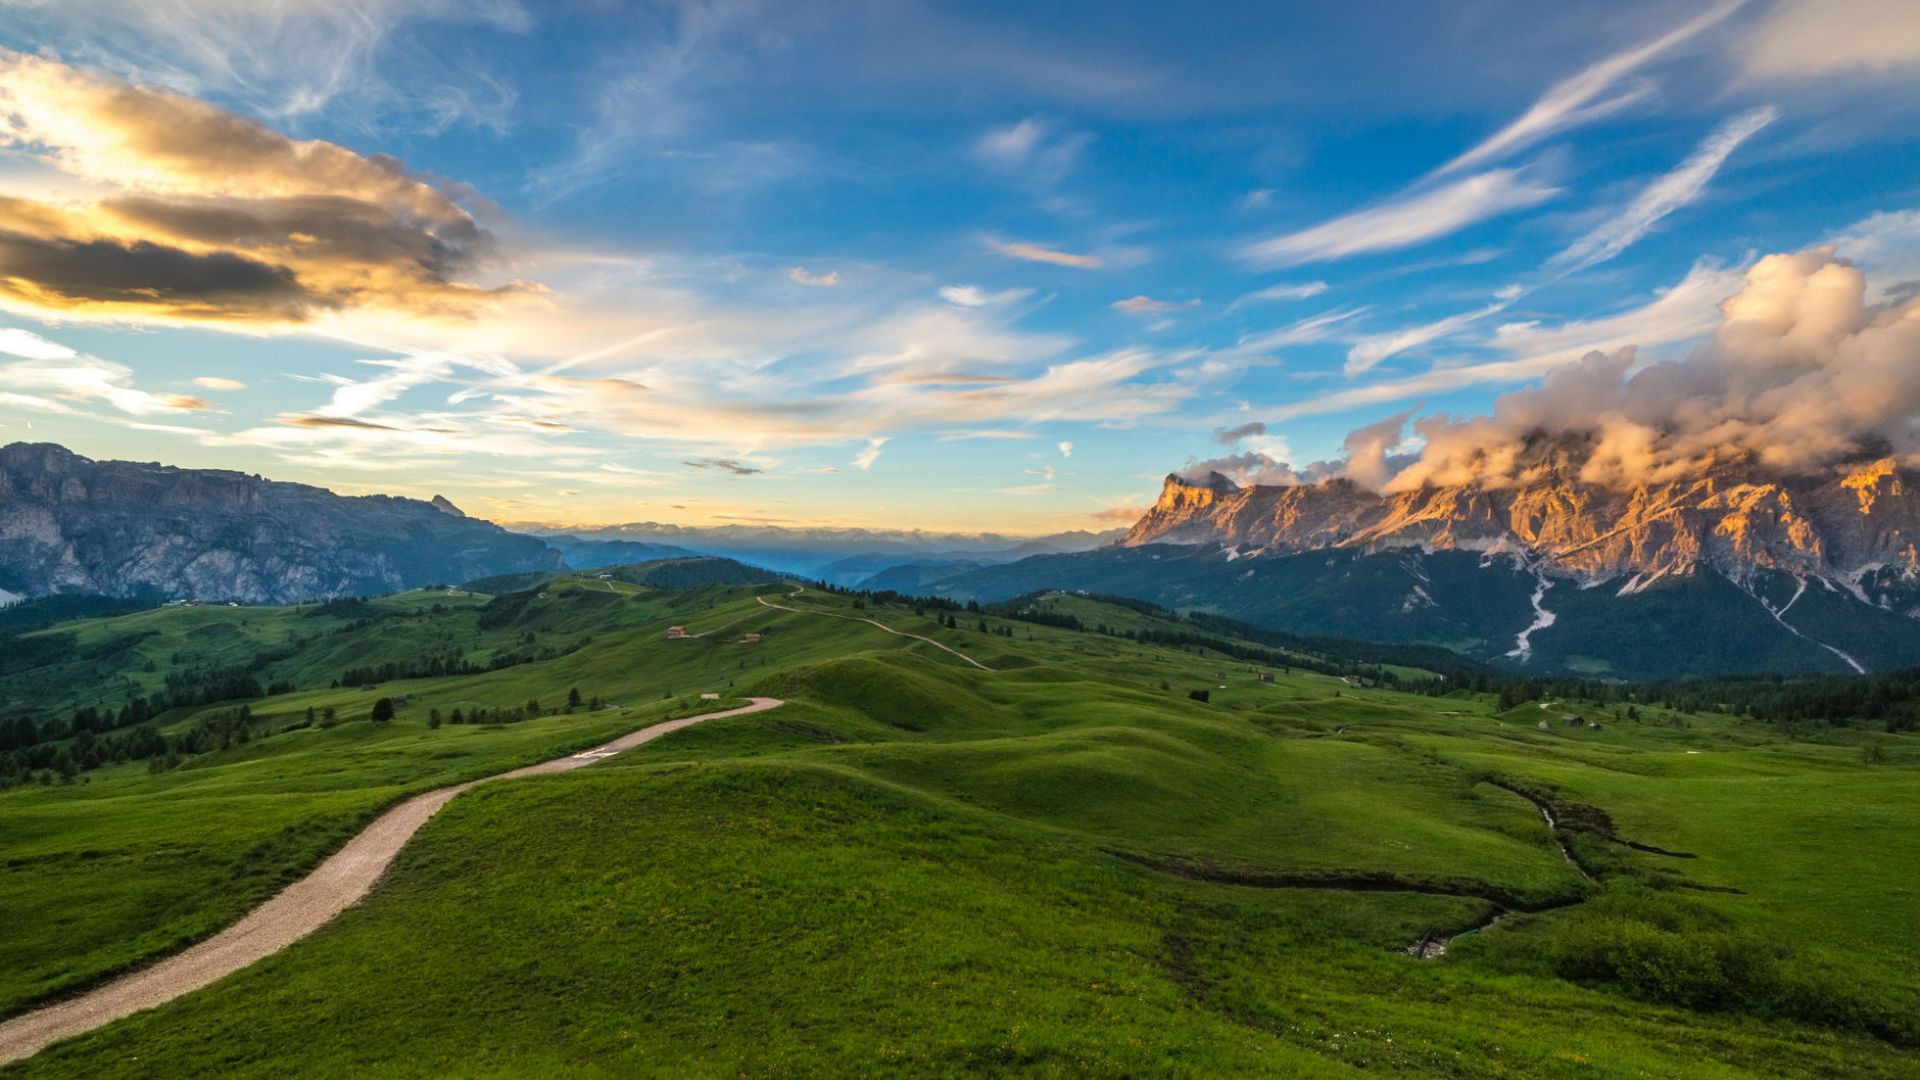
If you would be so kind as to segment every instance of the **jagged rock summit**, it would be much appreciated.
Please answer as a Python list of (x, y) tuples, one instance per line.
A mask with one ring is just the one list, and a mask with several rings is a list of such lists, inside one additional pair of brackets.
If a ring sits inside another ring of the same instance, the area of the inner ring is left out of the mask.
[(225, 470), (182, 469), (150, 463), (95, 461), (52, 444), (17, 443), (0, 448), (0, 590), (28, 597), (64, 592), (163, 599), (190, 598), (276, 603), (337, 596), (384, 593), (434, 583), (562, 567), (561, 555), (545, 543), (463, 515), (443, 498), (430, 502), (380, 495), (347, 498), (319, 488)]
[(1339, 479), (1312, 484), (1239, 486), (1217, 473), (1195, 480), (1169, 474), (1157, 503), (1131, 529), (1120, 544), (1217, 544), (1241, 557), (1294, 554), (1330, 547), (1377, 553), (1402, 548), (1467, 551), (1510, 557), (1549, 578), (1574, 581), (1586, 589), (1613, 582), (1621, 592), (1636, 592), (1665, 577), (1690, 575), (1706, 567), (1739, 584), (1766, 570), (1838, 588), (1868, 602), (1920, 618), (1920, 489), (1893, 458), (1869, 459), (1805, 475), (1777, 475), (1742, 457), (1678, 477), (1616, 486), (1580, 480), (1577, 459), (1545, 454), (1524, 481), (1496, 486), (1454, 485), (1376, 494)]

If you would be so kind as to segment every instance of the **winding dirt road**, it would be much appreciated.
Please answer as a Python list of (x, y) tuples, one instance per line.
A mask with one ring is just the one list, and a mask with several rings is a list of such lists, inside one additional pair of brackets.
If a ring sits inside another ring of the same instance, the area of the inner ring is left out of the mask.
[[(910, 638), (930, 644), (955, 656), (978, 669), (988, 671), (992, 669), (962, 652), (932, 638), (899, 630), (873, 619), (810, 609), (801, 609), (770, 602), (764, 597), (756, 597), (760, 604), (768, 607), (791, 612), (837, 618), (869, 624), (891, 634)], [(797, 596), (801, 593), (797, 590), (788, 597)]]
[(758, 712), (784, 705), (781, 699), (755, 697), (748, 706), (656, 723), (587, 751), (415, 796), (386, 812), (303, 879), (295, 883), (219, 934), (155, 965), (68, 1000), (20, 1016), (0, 1024), (0, 1065), (30, 1056), (54, 1041), (78, 1035), (139, 1011), (161, 1005), (259, 961), (311, 933), (366, 895), (408, 841), (438, 810), (466, 789), (497, 780), (562, 772), (589, 765), (703, 721)]

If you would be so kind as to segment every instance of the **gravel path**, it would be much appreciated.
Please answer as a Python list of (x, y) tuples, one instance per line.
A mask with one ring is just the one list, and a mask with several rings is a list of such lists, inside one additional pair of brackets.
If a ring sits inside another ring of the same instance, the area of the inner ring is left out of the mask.
[(30, 1056), (51, 1042), (83, 1033), (139, 1011), (152, 1008), (200, 988), (271, 955), (319, 928), (365, 895), (392, 862), (409, 838), (451, 799), (471, 787), (496, 780), (561, 772), (586, 766), (703, 721), (769, 710), (785, 703), (779, 699), (755, 697), (748, 706), (657, 723), (587, 751), (413, 797), (386, 812), (303, 879), (295, 883), (219, 934), (155, 965), (73, 998), (0, 1023), (0, 1065)]
[[(910, 638), (930, 644), (955, 656), (978, 669), (989, 671), (993, 669), (960, 651), (932, 638), (899, 630), (873, 619), (811, 609), (801, 609), (770, 602), (763, 597), (755, 597), (762, 605), (781, 610), (799, 613), (817, 615), (867, 623), (891, 634)], [(800, 595), (796, 590), (790, 597)]]

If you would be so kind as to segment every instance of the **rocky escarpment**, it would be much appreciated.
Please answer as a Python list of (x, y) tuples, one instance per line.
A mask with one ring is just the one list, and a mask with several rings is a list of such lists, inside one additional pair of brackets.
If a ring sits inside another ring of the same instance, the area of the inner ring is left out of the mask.
[(1601, 486), (1580, 481), (1577, 456), (1558, 450), (1540, 455), (1522, 482), (1499, 487), (1452, 486), (1375, 495), (1340, 479), (1309, 485), (1240, 487), (1218, 473), (1196, 479), (1168, 476), (1158, 503), (1135, 524), (1121, 544), (1218, 544), (1239, 556), (1282, 555), (1335, 547), (1371, 552), (1411, 547), (1511, 555), (1542, 575), (1590, 587), (1611, 581), (1630, 593), (1663, 578), (1709, 569), (1739, 584), (1766, 572), (1819, 581), (1877, 605), (1920, 616), (1920, 491), (1892, 459), (1867, 460), (1813, 475), (1779, 476), (1746, 459), (1720, 463), (1685, 477), (1627, 486)]
[(55, 445), (18, 443), (0, 448), (0, 590), (26, 596), (71, 593), (275, 603), (344, 595), (364, 595), (498, 574), (561, 568), (561, 556), (544, 543), (462, 515), (444, 499), (429, 502), (388, 496), (343, 497), (317, 487), (272, 481), (233, 471), (182, 469), (146, 463), (94, 461)]

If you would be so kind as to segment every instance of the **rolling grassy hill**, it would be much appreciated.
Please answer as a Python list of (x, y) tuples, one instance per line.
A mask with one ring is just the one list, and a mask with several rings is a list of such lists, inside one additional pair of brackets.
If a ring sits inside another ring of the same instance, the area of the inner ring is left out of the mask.
[[(1798, 739), (1726, 716), (1649, 711), (1638, 723), (1561, 701), (1499, 711), (1489, 696), (1423, 697), (1296, 671), (1271, 681), (1226, 656), (987, 616), (872, 604), (782, 584), (703, 584), (701, 574), (655, 578), (678, 589), (577, 575), (497, 597), (436, 591), (319, 608), (174, 608), (58, 625), (108, 686), (163, 687), (177, 653), (209, 666), (244, 666), (290, 690), (248, 701), (181, 706), (149, 722), (170, 734), (223, 724), (227, 743), (159, 769), (137, 760), (0, 792), (0, 926), (0, 987), (0, 1017), (155, 958), (232, 921), (404, 795), (583, 747), (654, 721), (759, 694), (787, 699), (781, 709), (700, 724), (605, 765), (469, 791), (426, 826), (370, 898), (309, 939), (202, 992), (43, 1052), (4, 1075), (871, 1074), (1594, 1076), (1908, 1076), (1919, 1066), (1920, 959), (1911, 894), (1920, 739), (1838, 730)], [(30, 669), (0, 679), (0, 694), (35, 686), (52, 716), (94, 693)], [(1152, 630), (1154, 616), (1080, 597), (1052, 602), (1088, 625)], [(341, 680), (434, 658), (463, 661), (462, 674)], [(391, 723), (368, 720), (373, 700), (405, 696)], [(961, 649), (985, 669), (861, 619)], [(1417, 960), (1408, 946), (1452, 939), (1444, 956)], [(508, 722), (450, 724), (454, 709)], [(667, 641), (670, 624), (705, 636)]]

